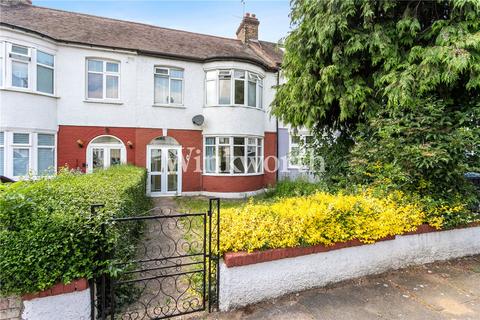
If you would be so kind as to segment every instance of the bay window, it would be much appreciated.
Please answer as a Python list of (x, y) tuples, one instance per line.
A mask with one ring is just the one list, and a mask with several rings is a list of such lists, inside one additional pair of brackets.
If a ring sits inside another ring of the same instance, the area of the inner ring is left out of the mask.
[(161, 67), (155, 67), (154, 72), (154, 103), (158, 105), (183, 105), (183, 85), (184, 71), (181, 69)]
[(120, 66), (119, 62), (96, 59), (87, 59), (87, 99), (97, 99), (114, 100), (119, 99)]
[(255, 174), (259, 174), (263, 173), (263, 138), (253, 137), (206, 137), (205, 142), (204, 163), (205, 173), (210, 174), (227, 174), (232, 175)]
[(263, 79), (259, 74), (245, 70), (233, 69), (222, 69), (220, 70), (211, 70), (206, 72), (205, 82), (206, 94), (205, 102), (207, 106), (223, 106), (227, 105), (236, 106), (246, 106), (261, 109), (263, 108)]

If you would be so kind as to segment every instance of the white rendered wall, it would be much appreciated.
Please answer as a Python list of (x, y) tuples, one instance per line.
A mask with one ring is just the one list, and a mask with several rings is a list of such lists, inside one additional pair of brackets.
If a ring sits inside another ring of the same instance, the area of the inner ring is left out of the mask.
[(22, 315), (22, 320), (90, 320), (90, 290), (86, 289), (81, 291), (35, 299), (27, 301), (24, 301), (24, 309)]
[(220, 268), (220, 309), (223, 311), (255, 303), (263, 300), (281, 296), (287, 294), (363, 276), (381, 273), (392, 269), (396, 269), (419, 264), (429, 263), (438, 260), (444, 260), (476, 254), (480, 254), (480, 226), (471, 228), (404, 236), (397, 236), (395, 240), (378, 242), (374, 244), (348, 248), (291, 258), (237, 267), (228, 268), (222, 261)]

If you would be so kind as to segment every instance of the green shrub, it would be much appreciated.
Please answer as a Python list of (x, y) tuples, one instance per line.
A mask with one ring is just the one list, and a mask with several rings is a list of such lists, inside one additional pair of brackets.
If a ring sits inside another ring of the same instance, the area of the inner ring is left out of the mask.
[[(144, 169), (131, 166), (119, 166), (87, 175), (79, 173), (64, 171), (54, 178), (20, 182), (9, 185), (0, 185), (0, 292), (5, 293), (21, 294), (43, 290), (59, 282), (67, 283), (77, 278), (92, 278), (95, 272), (107, 267), (105, 263), (98, 261), (98, 251), (104, 241), (114, 239), (102, 239), (99, 225), (113, 216), (119, 217), (138, 214), (148, 209), (150, 203), (145, 194), (146, 177)], [(90, 204), (105, 204), (105, 209), (93, 217), (90, 213)]]
[(320, 190), (324, 190), (324, 186), (319, 183), (313, 183), (303, 179), (298, 179), (296, 180), (283, 180), (278, 182), (273, 190), (268, 192), (267, 197), (270, 198), (275, 198), (295, 196), (305, 196), (313, 194)]

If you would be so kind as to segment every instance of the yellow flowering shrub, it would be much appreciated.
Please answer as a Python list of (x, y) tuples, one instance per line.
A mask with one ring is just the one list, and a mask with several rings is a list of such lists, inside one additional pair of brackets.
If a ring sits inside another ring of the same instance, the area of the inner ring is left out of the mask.
[[(274, 202), (256, 203), (252, 201), (241, 207), (224, 209), (221, 213), (221, 252), (238, 251), (245, 251), (302, 246), (309, 246), (319, 244), (329, 245), (350, 240), (357, 239), (365, 243), (372, 243), (379, 239), (389, 236), (396, 235), (415, 230), (425, 219), (425, 214), (420, 205), (402, 202), (403, 194), (399, 192), (394, 193), (384, 198), (374, 197), (371, 193), (367, 192), (355, 195), (332, 194), (321, 192), (309, 196), (282, 198)], [(437, 221), (437, 227), (441, 227), (441, 221)]]

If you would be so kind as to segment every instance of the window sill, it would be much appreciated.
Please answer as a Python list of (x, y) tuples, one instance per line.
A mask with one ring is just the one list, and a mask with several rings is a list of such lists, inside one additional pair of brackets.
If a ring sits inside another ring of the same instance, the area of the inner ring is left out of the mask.
[(185, 109), (187, 108), (183, 105), (177, 105), (161, 104), (154, 104), (151, 106), (156, 107), (164, 108), (179, 109)]
[(258, 111), (265, 112), (265, 110), (263, 108), (261, 109), (254, 107), (247, 106), (233, 105), (217, 105), (213, 106), (205, 106), (202, 108), (223, 108), (221, 107), (228, 108), (240, 108), (256, 110)]
[(2, 87), (4, 88), (0, 88), (0, 91), (6, 91), (24, 93), (34, 95), (49, 97), (51, 98), (58, 99), (61, 97), (54, 95), (51, 94), (34, 91), (28, 89), (24, 89), (11, 87)]
[(255, 173), (237, 174), (225, 174), (207, 173), (202, 173), (203, 176), (207, 176), (222, 177), (236, 177), (253, 176), (259, 176), (264, 175), (264, 172), (260, 173)]
[(86, 103), (103, 104), (121, 105), (123, 105), (123, 102), (119, 100), (99, 100), (85, 99), (82, 101)]

